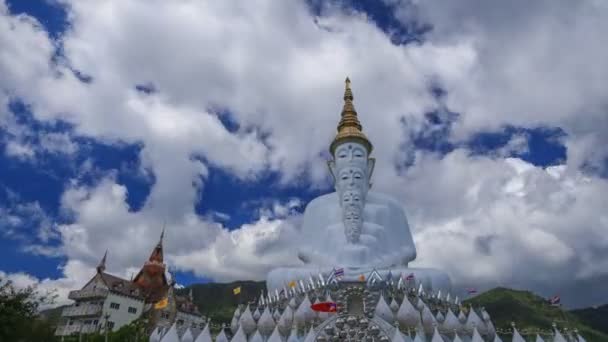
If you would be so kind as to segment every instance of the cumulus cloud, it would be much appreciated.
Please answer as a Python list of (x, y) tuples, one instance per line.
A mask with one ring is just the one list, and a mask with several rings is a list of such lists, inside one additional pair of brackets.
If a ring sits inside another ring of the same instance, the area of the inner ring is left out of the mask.
[(71, 301), (67, 299), (69, 291), (79, 288), (83, 285), (82, 280), (87, 281), (94, 275), (94, 271), (91, 267), (76, 260), (71, 260), (61, 268), (65, 277), (57, 279), (52, 279), (48, 278), (40, 279), (34, 276), (22, 272), (8, 273), (0, 270), (0, 279), (12, 281), (16, 287), (23, 288), (30, 286), (35, 286), (40, 293), (53, 295), (55, 298), (52, 303), (47, 303), (40, 309), (44, 309), (51, 306), (70, 304)]
[(470, 0), (458, 2), (440, 0), (418, 1), (391, 1), (397, 7), (396, 16), (405, 22), (414, 19), (432, 24), (433, 29), (428, 35), (428, 43), (433, 45), (464, 44), (470, 57), (460, 73), (441, 69), (437, 74), (446, 92), (446, 103), (450, 109), (463, 114), (455, 128), (455, 138), (462, 138), (474, 132), (499, 129), (504, 125), (531, 127), (541, 126), (560, 127), (568, 134), (567, 145), (578, 147), (574, 156), (570, 155), (576, 168), (586, 163), (602, 166), (607, 150), (594, 147), (608, 143), (605, 134), (597, 134), (608, 130), (608, 101), (605, 90), (608, 78), (608, 46), (599, 43), (608, 29), (608, 6), (606, 2), (593, 0), (577, 1), (510, 1), (506, 2)]
[(415, 239), (419, 247), (419, 263), (426, 266), (435, 265), (450, 271), (457, 281), (471, 284), (477, 282), (493, 285), (506, 284), (557, 291), (561, 284), (605, 277), (608, 241), (605, 236), (607, 217), (602, 208), (602, 199), (608, 187), (608, 180), (589, 177), (580, 172), (568, 172), (565, 164), (542, 169), (516, 158), (470, 157), (464, 150), (456, 150), (443, 158), (425, 157), (408, 171), (403, 182), (403, 192), (415, 230)]
[[(607, 189), (605, 179), (581, 171), (581, 165), (598, 164), (605, 156), (606, 115), (606, 48), (596, 43), (605, 25), (606, 6), (599, 1), (518, 3), (486, 5), (470, 0), (463, 7), (437, 1), (397, 3), (397, 15), (405, 21), (414, 17), (431, 23), (434, 28), (422, 43), (397, 46), (363, 14), (333, 11), (314, 19), (303, 2), (236, 2), (62, 1), (69, 10), (70, 27), (55, 43), (32, 17), (9, 15), (5, 4), (0, 0), (0, 105), (17, 96), (30, 106), (35, 119), (45, 122), (64, 120), (73, 125), (73, 133), (108, 143), (141, 143), (140, 166), (156, 178), (144, 206), (137, 213), (128, 209), (126, 188), (109, 175), (91, 185), (71, 180), (62, 196), (61, 210), (74, 219), (53, 229), (61, 238), (60, 252), (69, 260), (63, 267), (64, 278), (52, 280), (27, 279), (66, 291), (87, 281), (104, 250), (110, 249), (109, 271), (127, 277), (139, 267), (158, 238), (163, 222), (167, 222), (166, 247), (168, 261), (178, 269), (220, 280), (261, 279), (272, 266), (297, 263), (293, 253), (300, 217), (293, 210), (301, 205), (298, 199), (259, 202), (259, 219), (230, 232), (222, 223), (225, 213), (201, 217), (193, 210), (212, 166), (252, 183), (262, 172), (278, 172), (283, 185), (297, 183), (316, 188), (327, 184), (324, 155), (337, 125), (344, 76), (352, 76), (356, 104), (366, 133), (374, 144), (377, 161), (373, 189), (395, 195), (407, 209), (419, 251), (418, 265), (447, 269), (457, 283), (531, 287), (543, 292), (556, 290), (555, 284), (593, 283), (606, 277), (606, 216), (602, 214)], [(408, 137), (424, 128), (424, 114), (444, 106), (460, 114), (449, 139), (462, 142), (478, 131), (498, 129), (504, 125), (561, 127), (568, 135), (564, 140), (569, 152), (565, 164), (544, 169), (507, 156), (528, 150), (527, 136), (514, 136), (507, 146), (489, 156), (476, 156), (461, 148), (445, 155), (415, 150)], [(36, 159), (40, 147), (27, 145), (29, 133), (15, 134), (4, 152), (14, 157)], [(41, 145), (58, 153), (77, 153), (71, 135), (40, 137)], [(16, 132), (21, 130), (9, 110), (1, 110), (0, 123)], [(447, 92), (440, 104), (428, 88), (437, 83)], [(406, 155), (413, 154), (413, 164), (406, 169), (395, 167)], [(230, 130), (221, 121), (227, 115), (239, 126)], [(137, 84), (151, 85), (153, 92), (137, 91)], [(72, 70), (91, 77), (83, 83)], [(52, 58), (60, 44), (62, 56)]]
[[(263, 216), (255, 223), (247, 224), (235, 231), (229, 231), (219, 223), (207, 220), (196, 215), (192, 210), (168, 222), (165, 237), (165, 248), (170, 264), (181, 271), (191, 271), (200, 276), (211, 276), (220, 281), (233, 280), (242, 277), (254, 279), (263, 279), (268, 267), (282, 260), (289, 260), (288, 252), (281, 247), (275, 254), (271, 250), (273, 245), (283, 246), (292, 239), (294, 230), (290, 220), (282, 219), (273, 219)], [(75, 223), (59, 226), (64, 242), (63, 247), (65, 255), (71, 260), (86, 260), (88, 264), (94, 264), (99, 258), (102, 248), (110, 248), (110, 259), (115, 261), (108, 263), (108, 269), (124, 273), (126, 269), (135, 270), (141, 266), (148, 253), (157, 242), (161, 230), (162, 220), (154, 208), (145, 208), (137, 213), (129, 212), (126, 202), (126, 187), (117, 184), (110, 179), (106, 179), (94, 188), (79, 187), (68, 190), (63, 197), (63, 209), (74, 215)], [(108, 241), (102, 246), (98, 241)]]

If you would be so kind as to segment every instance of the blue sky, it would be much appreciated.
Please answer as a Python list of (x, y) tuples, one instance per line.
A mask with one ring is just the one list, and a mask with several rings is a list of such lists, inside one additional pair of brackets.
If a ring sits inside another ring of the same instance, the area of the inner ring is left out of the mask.
[[(462, 2), (469, 12), (435, 0), (420, 6), (407, 1), (310, 1), (289, 5), (262, 3), (241, 9), (237, 4), (156, 7), (136, 0), (131, 6), (118, 3), (100, 5), (53, 1), (1, 1), (0, 41), (10, 53), (0, 64), (5, 76), (0, 82), (0, 225), (0, 273), (64, 291), (85, 281), (104, 249), (109, 249), (110, 271), (127, 277), (143, 263), (166, 221), (168, 261), (181, 284), (211, 280), (262, 279), (270, 267), (293, 262), (293, 238), (306, 202), (333, 189), (323, 161), (338, 118), (343, 77), (350, 74), (362, 122), (376, 148), (377, 167), (374, 188), (389, 193), (405, 204), (418, 248), (420, 266), (447, 269), (457, 285), (487, 288), (498, 285), (532, 289), (544, 295), (563, 291), (567, 305), (576, 306), (608, 301), (606, 289), (583, 295), (581, 289), (595, 288), (608, 277), (600, 265), (608, 265), (608, 242), (598, 238), (608, 222), (601, 209), (607, 198), (608, 153), (606, 140), (608, 97), (605, 93), (606, 50), (578, 37), (599, 33), (608, 10), (592, 2), (570, 5), (560, 2), (538, 5), (515, 23), (495, 21), (495, 11), (525, 12), (523, 2), (481, 7), (473, 0)], [(566, 33), (587, 55), (576, 56), (560, 42), (547, 37), (555, 22), (542, 16), (548, 7), (555, 20), (577, 13)], [(433, 245), (452, 243), (451, 256), (433, 253)], [(478, 271), (465, 272), (467, 263)]]

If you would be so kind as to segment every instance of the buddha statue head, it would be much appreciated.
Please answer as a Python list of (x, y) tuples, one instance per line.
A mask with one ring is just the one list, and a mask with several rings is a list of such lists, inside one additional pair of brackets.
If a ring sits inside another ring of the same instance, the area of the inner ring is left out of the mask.
[(330, 146), (330, 151), (333, 159), (328, 162), (329, 169), (333, 177), (336, 190), (342, 208), (345, 233), (348, 243), (357, 243), (363, 222), (363, 210), (367, 193), (371, 185), (370, 181), (375, 163), (375, 159), (368, 157), (372, 150), (372, 145), (363, 132), (353, 104), (353, 96), (350, 87), (350, 81), (347, 77), (345, 86), (344, 105), (336, 136)]

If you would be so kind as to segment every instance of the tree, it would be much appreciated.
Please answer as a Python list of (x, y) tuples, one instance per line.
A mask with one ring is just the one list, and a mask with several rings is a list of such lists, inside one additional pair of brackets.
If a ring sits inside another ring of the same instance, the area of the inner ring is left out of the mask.
[(53, 338), (53, 329), (49, 324), (37, 318), (39, 308), (43, 305), (52, 303), (56, 295), (51, 293), (41, 294), (35, 286), (29, 286), (25, 288), (19, 288), (15, 287), (12, 281), (0, 278), (0, 341), (28, 342), (33, 341), (51, 341)]

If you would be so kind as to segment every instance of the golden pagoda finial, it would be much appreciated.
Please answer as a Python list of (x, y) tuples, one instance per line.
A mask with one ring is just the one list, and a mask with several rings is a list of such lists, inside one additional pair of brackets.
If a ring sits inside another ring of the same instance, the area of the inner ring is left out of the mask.
[(330, 146), (330, 151), (333, 156), (335, 149), (339, 143), (349, 140), (354, 140), (363, 144), (368, 149), (368, 154), (371, 153), (373, 146), (362, 131), (362, 127), (358, 119), (357, 113), (352, 102), (354, 98), (350, 86), (351, 80), (347, 77), (345, 81), (344, 103), (341, 115), (341, 119), (338, 125), (336, 136)]

